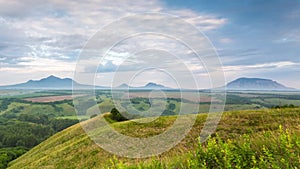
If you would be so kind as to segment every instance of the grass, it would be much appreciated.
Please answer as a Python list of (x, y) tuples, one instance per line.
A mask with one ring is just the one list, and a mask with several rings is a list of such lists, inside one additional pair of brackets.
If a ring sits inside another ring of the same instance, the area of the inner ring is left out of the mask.
[(300, 100), (283, 99), (281, 98), (267, 98), (269, 99), (265, 99), (262, 101), (260, 102), (270, 103), (270, 104), (272, 103), (276, 105), (280, 105), (291, 104), (298, 106), (300, 106)]
[[(10, 168), (14, 169), (25, 168), (204, 168), (202, 167), (212, 168), (291, 168), (299, 163), (300, 111), (299, 107), (294, 109), (269, 109), (261, 110), (233, 111), (224, 113), (218, 126), (216, 134), (212, 135), (210, 140), (199, 146), (198, 137), (207, 115), (203, 114), (198, 115), (194, 126), (187, 136), (176, 146), (169, 151), (157, 156), (151, 158), (137, 159), (133, 159), (117, 157), (105, 151), (97, 146), (85, 133), (79, 124), (73, 126), (53, 136), (40, 144), (19, 158), (9, 164)], [(176, 118), (176, 116), (161, 117), (150, 123), (145, 124), (141, 124), (131, 121), (120, 122), (109, 124), (116, 130), (127, 135), (138, 137), (147, 137), (155, 135), (164, 131), (171, 125)], [(86, 124), (96, 121), (97, 117), (81, 123)]]

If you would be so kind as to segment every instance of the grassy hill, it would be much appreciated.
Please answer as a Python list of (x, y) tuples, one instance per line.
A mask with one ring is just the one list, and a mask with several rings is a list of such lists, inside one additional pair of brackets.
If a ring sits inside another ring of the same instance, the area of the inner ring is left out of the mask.
[[(56, 134), (32, 149), (22, 156), (9, 164), (9, 168), (13, 169), (26, 168), (122, 168), (232, 168), (290, 168), (294, 168), (300, 165), (300, 108), (293, 109), (274, 109), (225, 112), (218, 126), (217, 131), (206, 143), (199, 145), (198, 141), (198, 137), (206, 118), (206, 114), (202, 114), (198, 115), (195, 125), (188, 135), (175, 147), (169, 151), (157, 156), (150, 158), (138, 159), (120, 158), (108, 153), (97, 146), (85, 133), (79, 124), (70, 127)], [(142, 137), (149, 137), (160, 133), (166, 130), (175, 120), (177, 116), (165, 116), (146, 124), (140, 124), (132, 121), (118, 122), (110, 124), (118, 131), (129, 136)], [(100, 117), (96, 117), (82, 123), (89, 123)]]

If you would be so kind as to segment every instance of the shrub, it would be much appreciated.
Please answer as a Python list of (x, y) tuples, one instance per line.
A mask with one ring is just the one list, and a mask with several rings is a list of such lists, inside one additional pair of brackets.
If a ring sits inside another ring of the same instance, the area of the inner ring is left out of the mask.
[(113, 108), (110, 113), (111, 113), (110, 117), (112, 120), (119, 121), (124, 121), (129, 120), (125, 117), (123, 117), (121, 113), (115, 108)]

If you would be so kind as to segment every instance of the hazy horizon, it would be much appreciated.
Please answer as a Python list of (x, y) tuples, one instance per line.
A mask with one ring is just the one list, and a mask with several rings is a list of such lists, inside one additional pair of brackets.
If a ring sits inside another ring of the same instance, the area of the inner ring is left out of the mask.
[[(124, 85), (129, 85), (127, 86), (136, 88), (140, 87), (144, 87), (148, 85), (149, 84), (153, 83), (157, 85), (163, 85), (165, 87), (172, 89), (179, 89), (196, 90), (201, 90), (210, 89), (208, 88), (179, 88), (168, 86), (164, 84), (158, 83), (156, 83), (152, 81), (149, 81), (141, 85), (129, 84), (125, 83), (121, 83), (113, 86), (109, 85), (108, 86), (100, 85), (95, 85), (95, 86), (102, 87), (118, 87)], [(20, 83), (14, 84), (4, 85), (0, 85), (0, 87), (14, 85), (23, 84), (21, 83), (26, 83), (33, 80), (34, 81), (39, 81), (43, 79), (46, 79), (52, 77), (63, 79), (70, 79), (75, 81), (76, 82), (72, 77), (60, 77), (53, 75), (48, 75), (39, 79), (29, 79), (26, 81)], [(240, 77), (236, 79), (235, 79), (232, 81), (227, 81), (226, 84), (233, 82), (237, 80), (245, 78), (250, 79), (261, 79), (263, 78), (251, 77)], [(283, 85), (288, 88), (292, 88), (292, 87), (288, 86), (285, 85), (280, 82), (276, 81), (274, 82), (276, 82)], [(85, 85), (89, 85), (94, 86), (94, 85), (95, 84), (80, 83), (78, 84)], [(266, 80), (270, 80), (275, 81), (272, 79), (263, 79)], [(293, 88), (294, 89), (298, 90), (297, 88)], [(224, 87), (222, 86), (221, 86), (219, 87)], [(251, 90), (250, 88), (249, 90)]]

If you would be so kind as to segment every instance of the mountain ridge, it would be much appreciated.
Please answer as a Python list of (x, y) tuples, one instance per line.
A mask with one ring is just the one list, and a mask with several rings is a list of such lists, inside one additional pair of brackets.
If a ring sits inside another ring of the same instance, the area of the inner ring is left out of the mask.
[[(60, 78), (53, 75), (50, 75), (50, 76), (43, 78), (39, 80), (29, 80), (26, 82), (17, 84), (2, 86), (0, 86), (0, 89), (72, 89), (74, 85), (76, 89), (88, 89), (92, 88), (99, 89), (110, 89), (110, 87), (106, 86), (97, 86), (81, 84), (70, 78)], [(114, 89), (137, 89), (141, 90), (152, 89), (161, 89), (168, 90), (166, 89), (171, 89), (173, 88), (166, 87), (160, 84), (152, 83), (154, 82), (150, 82), (144, 86), (134, 87), (124, 83)]]
[(159, 89), (170, 90), (174, 88), (167, 87), (163, 85), (152, 82), (150, 82), (145, 85), (143, 86), (136, 86), (138, 87), (131, 86), (125, 83), (122, 84), (116, 87), (118, 89), (139, 89), (143, 90), (152, 89)]

